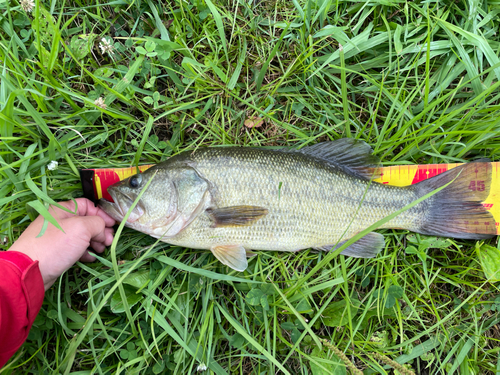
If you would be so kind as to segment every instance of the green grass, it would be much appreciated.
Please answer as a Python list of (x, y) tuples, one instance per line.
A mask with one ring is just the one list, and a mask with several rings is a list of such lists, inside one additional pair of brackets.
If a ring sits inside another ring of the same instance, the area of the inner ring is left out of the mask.
[[(156, 163), (182, 151), (217, 145), (301, 147), (325, 140), (350, 136), (368, 141), (385, 165), (460, 162), (480, 157), (500, 161), (500, 72), (499, 1), (411, 2), (378, 0), (352, 3), (327, 0), (259, 1), (174, 0), (163, 5), (153, 1), (70, 2), (37, 2), (33, 13), (25, 13), (16, 1), (0, 2), (0, 61), (0, 233), (8, 248), (45, 203), (81, 196), (78, 169)], [(500, 374), (499, 286), (486, 280), (474, 241), (448, 240), (435, 249), (423, 244), (420, 252), (406, 251), (408, 243), (420, 241), (404, 231), (385, 231), (387, 248), (374, 260), (337, 257), (322, 263), (326, 254), (307, 250), (297, 253), (259, 252), (243, 274), (223, 266), (207, 251), (185, 249), (158, 242), (147, 236), (125, 228), (112, 248), (94, 263), (74, 266), (47, 292), (44, 304), (24, 347), (1, 373), (109, 374), (114, 373), (194, 373), (202, 362), (216, 374), (345, 374), (347, 364), (320, 340), (332, 342), (364, 374), (395, 373), (379, 356), (384, 355), (420, 374)], [(101, 38), (112, 39), (114, 53), (110, 55), (99, 48)], [(263, 119), (260, 127), (247, 128), (244, 120)], [(60, 164), (53, 172), (46, 168), (52, 159)], [(106, 107), (95, 104), (102, 97)], [(321, 261), (321, 269), (311, 272)]]

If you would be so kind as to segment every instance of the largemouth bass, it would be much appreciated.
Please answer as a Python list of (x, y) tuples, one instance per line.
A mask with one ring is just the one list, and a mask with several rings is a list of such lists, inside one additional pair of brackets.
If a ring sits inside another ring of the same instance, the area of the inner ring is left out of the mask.
[[(405, 187), (383, 185), (372, 181), (372, 177), (377, 174), (378, 159), (373, 155), (370, 146), (363, 142), (350, 139), (341, 139), (336, 141), (320, 143), (297, 151), (277, 151), (249, 148), (206, 148), (191, 152), (185, 152), (107, 188), (115, 203), (104, 200), (99, 201), (102, 209), (115, 219), (121, 221), (144, 187), (150, 183), (126, 221), (126, 226), (173, 244), (191, 248), (208, 249), (224, 264), (238, 271), (246, 269), (250, 250), (296, 251), (311, 248), (329, 251), (338, 247), (356, 234), (378, 221), (442, 186), (446, 187), (385, 223), (379, 228), (398, 228), (429, 235), (471, 239), (489, 238), (496, 235), (495, 219), (480, 203), (488, 196), (491, 179), (491, 164), (485, 160), (466, 164), (414, 185)], [(341, 254), (357, 257), (375, 257), (385, 246), (383, 235), (372, 231), (346, 248)], [(474, 190), (469, 189), (473, 180)]]

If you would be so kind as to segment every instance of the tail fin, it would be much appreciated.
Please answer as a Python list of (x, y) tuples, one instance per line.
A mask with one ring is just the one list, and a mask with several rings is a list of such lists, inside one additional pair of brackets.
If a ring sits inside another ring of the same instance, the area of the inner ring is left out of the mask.
[(427, 194), (438, 188), (451, 182), (452, 183), (428, 199), (430, 205), (424, 222), (420, 228), (413, 230), (422, 234), (469, 239), (481, 239), (490, 238), (497, 234), (495, 220), (490, 212), (483, 207), (482, 203), (489, 195), (491, 180), (491, 164), (488, 159), (481, 159), (480, 161), (468, 163), (421, 182), (415, 185), (419, 197)]

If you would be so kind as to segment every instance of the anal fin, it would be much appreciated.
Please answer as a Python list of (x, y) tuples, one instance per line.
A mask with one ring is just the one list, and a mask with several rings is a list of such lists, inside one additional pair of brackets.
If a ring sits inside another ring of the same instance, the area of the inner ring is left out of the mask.
[(243, 246), (239, 245), (217, 245), (211, 247), (211, 251), (216, 258), (222, 263), (237, 271), (241, 272), (245, 270), (248, 266), (247, 255), (247, 251)]
[[(383, 235), (375, 232), (371, 232), (366, 235), (350, 245), (340, 253), (343, 255), (360, 258), (372, 258), (376, 257), (379, 252), (383, 249), (385, 245), (385, 241)], [(321, 247), (319, 247), (316, 249), (326, 251), (333, 251), (337, 249), (349, 240), (347, 240), (340, 242), (336, 245), (328, 245)]]

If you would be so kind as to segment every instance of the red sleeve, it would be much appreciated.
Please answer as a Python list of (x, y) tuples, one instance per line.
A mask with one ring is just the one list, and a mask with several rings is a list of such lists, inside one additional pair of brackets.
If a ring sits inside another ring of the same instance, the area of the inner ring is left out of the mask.
[(0, 251), (0, 368), (9, 360), (24, 342), (35, 319), (42, 305), (44, 294), (44, 285), (37, 261), (33, 261), (26, 255), (22, 253), (14, 251)]

